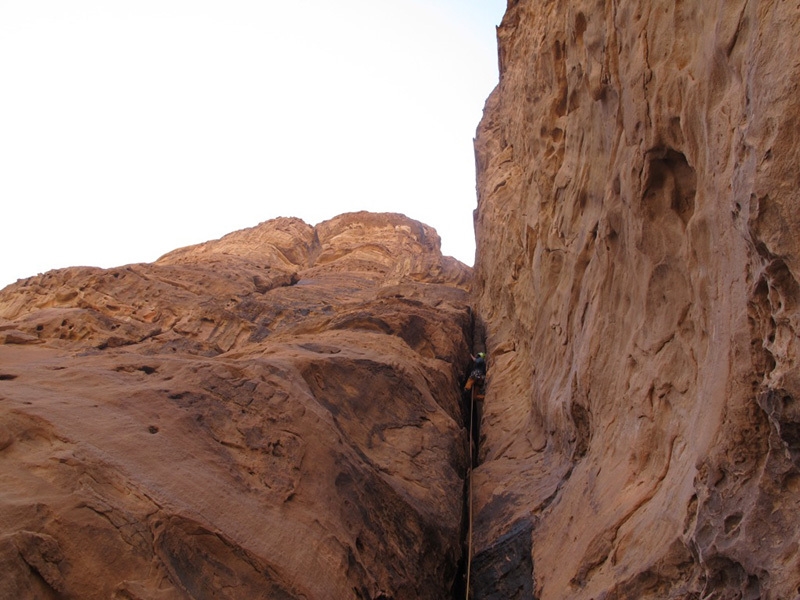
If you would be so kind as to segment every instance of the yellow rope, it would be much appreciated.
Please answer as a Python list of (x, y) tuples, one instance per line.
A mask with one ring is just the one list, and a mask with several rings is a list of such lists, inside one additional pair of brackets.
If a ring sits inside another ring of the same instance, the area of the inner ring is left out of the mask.
[(466, 600), (469, 600), (470, 594), (470, 578), (472, 551), (472, 528), (473, 524), (472, 483), (473, 455), (473, 426), (475, 395), (475, 386), (473, 385), (471, 389), (471, 393), (469, 427), (468, 433), (470, 442), (469, 447), (469, 469), (467, 474), (468, 478), (468, 550), (466, 576), (465, 596)]

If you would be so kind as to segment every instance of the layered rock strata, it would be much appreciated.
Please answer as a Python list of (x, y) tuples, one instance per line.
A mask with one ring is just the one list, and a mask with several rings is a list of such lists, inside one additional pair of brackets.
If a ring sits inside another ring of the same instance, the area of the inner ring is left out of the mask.
[(478, 312), (486, 326), (490, 368), (482, 425), (482, 463), (475, 473), (477, 597), (559, 599), (800, 598), (800, 373), (798, 369), (800, 318), (800, 222), (798, 122), (800, 115), (800, 12), (795, 2), (618, 0), (614, 2), (513, 0), (499, 29), (500, 84), (488, 101), (476, 142), (479, 183), (476, 277)]
[(466, 288), (471, 269), (441, 255), (435, 230), (399, 215), (355, 213), (312, 227), (296, 219), (277, 219), (217, 240), (172, 252), (156, 262), (110, 269), (70, 268), (23, 280), (0, 291), (0, 588), (2, 598), (305, 598), (442, 598), (449, 595), (461, 549), (463, 476), (467, 459), (458, 381), (469, 360), (471, 319)]

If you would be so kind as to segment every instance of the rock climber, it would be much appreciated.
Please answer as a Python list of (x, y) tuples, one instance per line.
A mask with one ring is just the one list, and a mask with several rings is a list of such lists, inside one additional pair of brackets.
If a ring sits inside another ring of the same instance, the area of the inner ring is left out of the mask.
[(465, 391), (470, 391), (477, 384), (479, 387), (483, 385), (486, 375), (486, 352), (478, 352), (477, 356), (471, 356), (473, 362), (473, 366), (465, 386)]
[(473, 462), (477, 461), (478, 455), (479, 426), (481, 419), (482, 406), (484, 398), (484, 387), (487, 365), (485, 352), (478, 352), (477, 356), (471, 356), (473, 363), (469, 376), (466, 382), (463, 395), (465, 412), (468, 421), (470, 445)]

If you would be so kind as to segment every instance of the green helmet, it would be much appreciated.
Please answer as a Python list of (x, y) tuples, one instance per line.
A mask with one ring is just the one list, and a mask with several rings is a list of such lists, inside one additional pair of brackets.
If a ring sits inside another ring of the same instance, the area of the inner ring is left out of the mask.
[(479, 358), (485, 359), (486, 357), (486, 353), (484, 352), (479, 352), (477, 355), (478, 359)]

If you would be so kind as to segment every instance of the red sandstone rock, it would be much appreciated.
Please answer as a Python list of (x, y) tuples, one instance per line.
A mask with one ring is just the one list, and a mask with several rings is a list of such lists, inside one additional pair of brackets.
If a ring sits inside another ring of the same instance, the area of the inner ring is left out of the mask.
[(800, 598), (800, 382), (798, 356), (800, 256), (797, 141), (800, 17), (796, 3), (684, 1), (552, 2), (512, 1), (499, 31), (501, 83), (488, 101), (476, 144), (479, 185), (476, 280), (478, 311), (488, 331), (489, 387), (483, 418), (482, 464), (476, 472), (476, 596), (555, 599)]
[(0, 598), (442, 598), (449, 594), (459, 556), (466, 441), (459, 400), (459, 378), (468, 361), (471, 324), (466, 288), (471, 270), (441, 255), (435, 231), (403, 216), (360, 213), (341, 216), (313, 228), (296, 219), (277, 219), (215, 241), (171, 252), (156, 262), (110, 269), (70, 268), (23, 280), (0, 291), (0, 512)]

